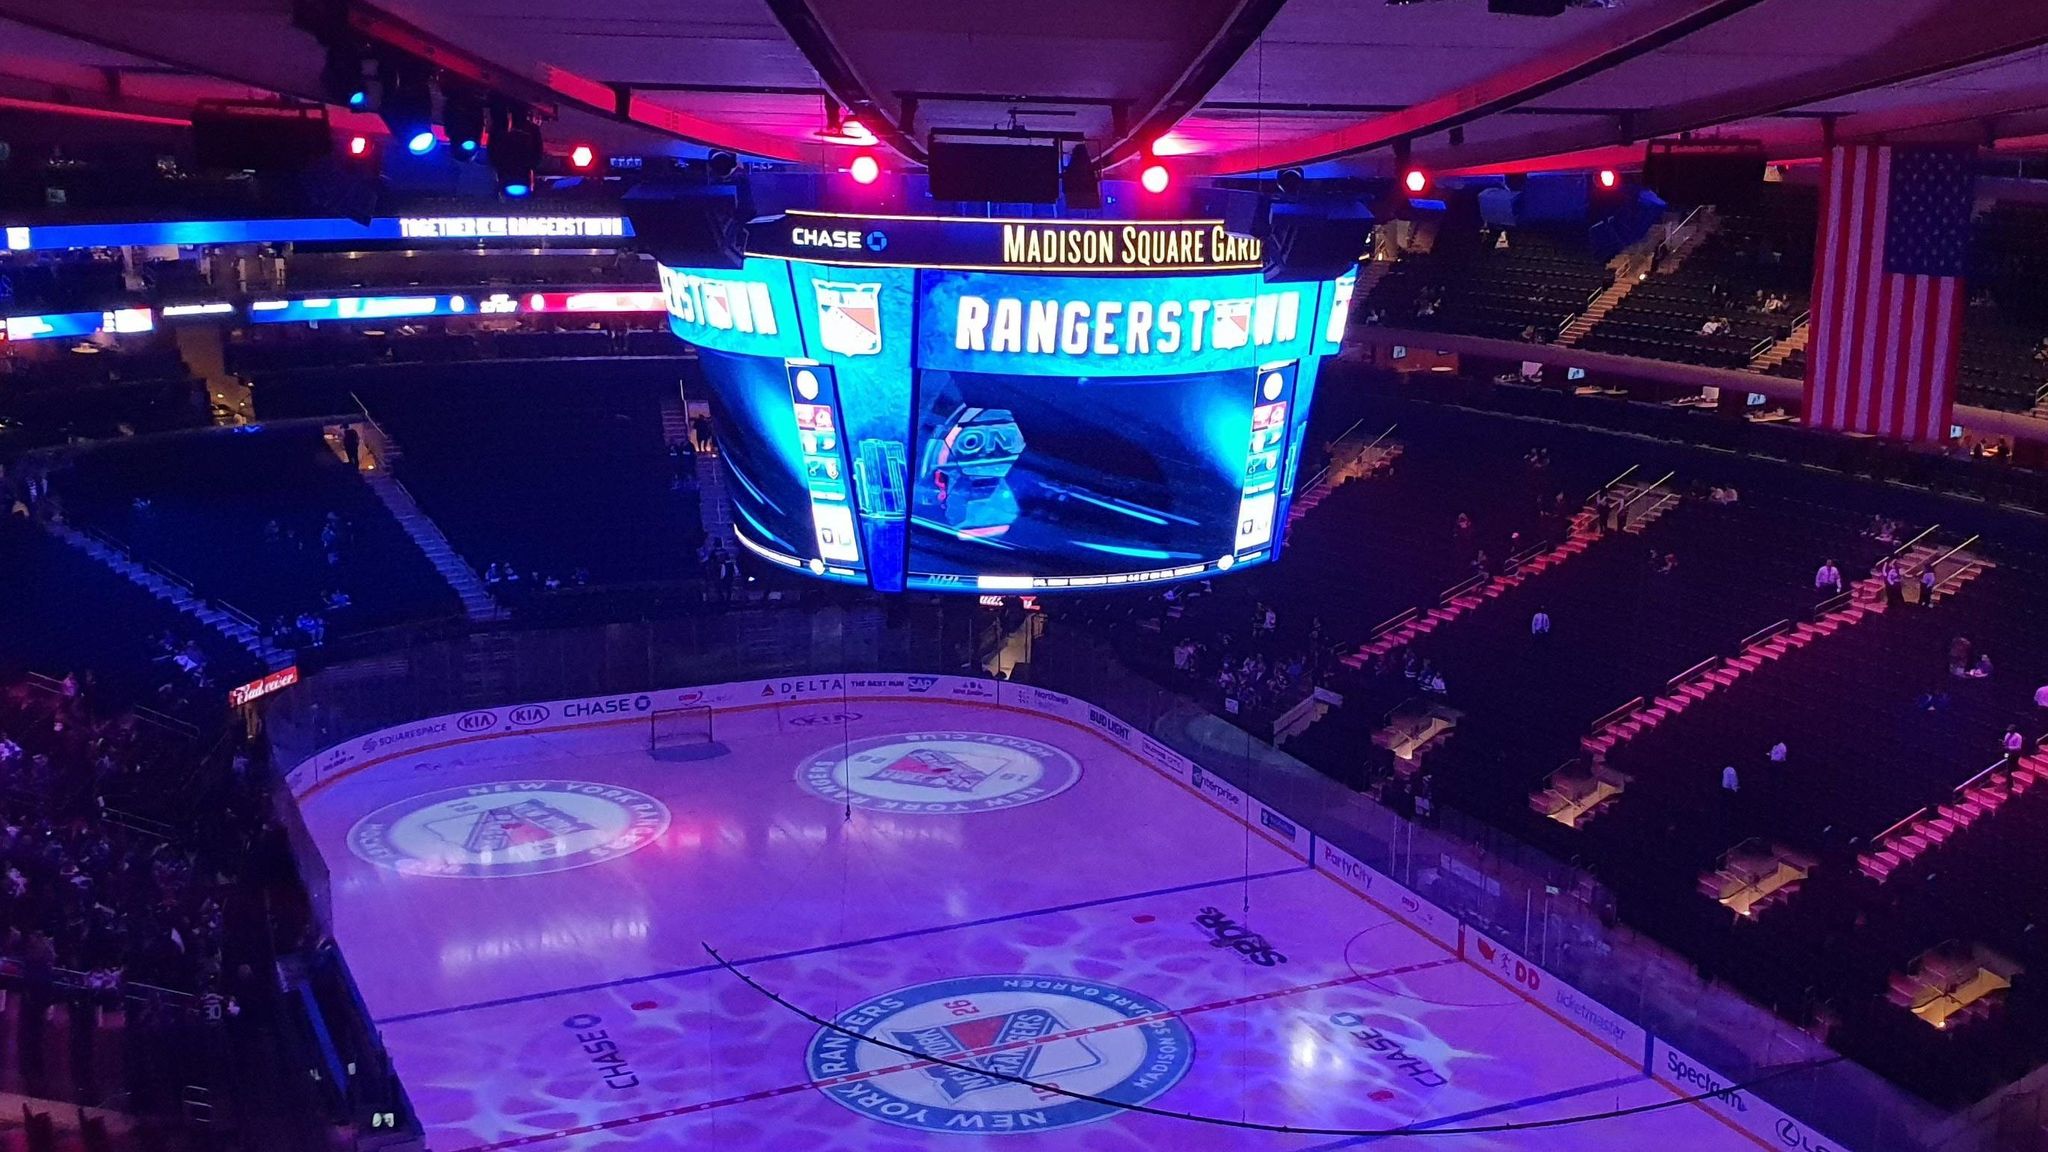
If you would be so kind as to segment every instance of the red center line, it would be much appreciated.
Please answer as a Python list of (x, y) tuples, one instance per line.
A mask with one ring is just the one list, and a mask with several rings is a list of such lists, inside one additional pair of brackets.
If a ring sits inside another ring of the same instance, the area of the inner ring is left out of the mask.
[[(811, 1090), (822, 1090), (846, 1084), (937, 1066), (937, 1061), (917, 1060), (815, 1080), (810, 1080), (724, 1098), (699, 1102), (542, 1133), (531, 1134), (456, 1150), (460, 1152), (496, 1152), (560, 1139), (668, 1119)], [(1453, 955), (1384, 970), (1353, 974), (1317, 982), (1286, 987), (1074, 1029), (1040, 1037), (969, 1050), (954, 1058), (954, 1062), (1130, 1027), (1141, 1026), (1279, 998), (1396, 976), (1461, 962)]]

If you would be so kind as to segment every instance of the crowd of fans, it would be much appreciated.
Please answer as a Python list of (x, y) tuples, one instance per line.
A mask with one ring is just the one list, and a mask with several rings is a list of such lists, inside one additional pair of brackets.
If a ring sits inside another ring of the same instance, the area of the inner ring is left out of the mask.
[[(19, 680), (0, 690), (0, 994), (0, 1003), (11, 1003), (20, 1073), (31, 1092), (47, 1088), (46, 1047), (56, 1047), (49, 1028), (68, 1021), (71, 1091), (83, 1103), (111, 1094), (92, 1052), (99, 1027), (117, 1010), (127, 1022), (126, 1091), (142, 1095), (149, 1088), (134, 1079), (153, 1063), (134, 1046), (156, 1043), (159, 1057), (183, 1042), (174, 1031), (239, 1012), (236, 996), (254, 977), (242, 965), (227, 971), (224, 914), (238, 875), (261, 858), (254, 845), (270, 831), (260, 783), (245, 754), (236, 753), (211, 780), (197, 774), (200, 759), (190, 737), (156, 727), (132, 711), (104, 705), (90, 675), (53, 684)], [(122, 813), (122, 803), (162, 814), (180, 807), (176, 797), (202, 801), (207, 817), (189, 830)], [(173, 1062), (158, 1060), (155, 1067), (176, 1080)]]
[[(1166, 642), (1172, 668), (1172, 680), (1215, 711), (1254, 731), (1270, 735), (1274, 721), (1312, 694), (1329, 670), (1331, 642), (1319, 617), (1303, 626), (1261, 600), (1248, 605), (1216, 593), (1211, 581), (1196, 584), (1170, 587), (1148, 597), (1132, 611), (1137, 628), (1122, 630), (1128, 640), (1153, 635)], [(1143, 664), (1157, 668), (1159, 662), (1155, 645), (1134, 645), (1144, 650), (1129, 652)]]
[[(326, 511), (316, 530), (271, 519), (264, 524), (260, 555), (282, 573), (296, 573), (306, 578), (285, 586), (320, 588), (316, 600), (295, 613), (276, 614), (265, 629), (266, 639), (283, 648), (318, 647), (325, 643), (331, 616), (345, 623), (354, 599), (346, 588), (348, 562), (356, 546), (355, 523), (334, 511)], [(137, 500), (138, 511), (147, 511), (147, 500)]]

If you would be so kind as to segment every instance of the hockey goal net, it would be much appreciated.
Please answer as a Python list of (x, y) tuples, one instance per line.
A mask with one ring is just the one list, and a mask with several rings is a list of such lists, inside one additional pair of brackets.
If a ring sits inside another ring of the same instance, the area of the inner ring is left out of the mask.
[(714, 718), (712, 709), (700, 707), (655, 710), (650, 716), (650, 753), (656, 755), (702, 753), (714, 743)]

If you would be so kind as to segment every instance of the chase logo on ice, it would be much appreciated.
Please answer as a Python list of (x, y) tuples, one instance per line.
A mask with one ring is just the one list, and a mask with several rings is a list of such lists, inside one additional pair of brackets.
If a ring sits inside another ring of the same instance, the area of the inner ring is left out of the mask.
[[(860, 1042), (840, 1031), (820, 1030), (805, 1053), (809, 1075), (827, 1096), (851, 1111), (898, 1126), (932, 1132), (986, 1134), (1046, 1131), (1083, 1124), (1120, 1114), (1120, 1106), (1150, 1102), (1177, 1085), (1192, 1065), (1193, 1047), (1189, 1029), (1160, 1002), (1121, 988), (1082, 980), (1017, 975), (964, 977), (924, 984), (877, 996), (842, 1013), (835, 1023), (846, 1031), (877, 1038), (947, 1063), (909, 1062), (898, 1051)], [(1074, 1095), (1062, 1095), (1033, 1085), (1054, 1085)]]

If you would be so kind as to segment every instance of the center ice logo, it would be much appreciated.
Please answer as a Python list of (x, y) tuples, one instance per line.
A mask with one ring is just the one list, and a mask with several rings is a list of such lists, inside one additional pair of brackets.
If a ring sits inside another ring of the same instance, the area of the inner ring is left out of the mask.
[(670, 825), (670, 812), (662, 802), (638, 790), (606, 784), (563, 780), (530, 780), (443, 789), (387, 805), (360, 820), (349, 832), (348, 845), (360, 859), (409, 875), (479, 878), (533, 875), (582, 867), (630, 853), (659, 837)]
[(1081, 769), (1070, 753), (1039, 740), (991, 733), (948, 731), (898, 734), (855, 742), (851, 747), (833, 745), (799, 765), (798, 783), (808, 791), (831, 802), (884, 811), (923, 814), (948, 814), (990, 811), (1032, 803), (1060, 793), (1079, 780)]
[[(1194, 1060), (1191, 1034), (1163, 1003), (1121, 988), (1082, 980), (1027, 976), (979, 976), (933, 982), (878, 996), (843, 1013), (835, 1023), (846, 1032), (825, 1029), (814, 1037), (805, 1055), (809, 1074), (820, 1090), (850, 1110), (902, 1127), (951, 1133), (1006, 1133), (1065, 1128), (1109, 1117), (1126, 1105), (1147, 1103), (1166, 1093), (1185, 1075)], [(1054, 1084), (1069, 1093), (1104, 1098), (1086, 1101), (1042, 1086)], [(884, 1041), (893, 1047), (863, 1042), (845, 1032)]]

